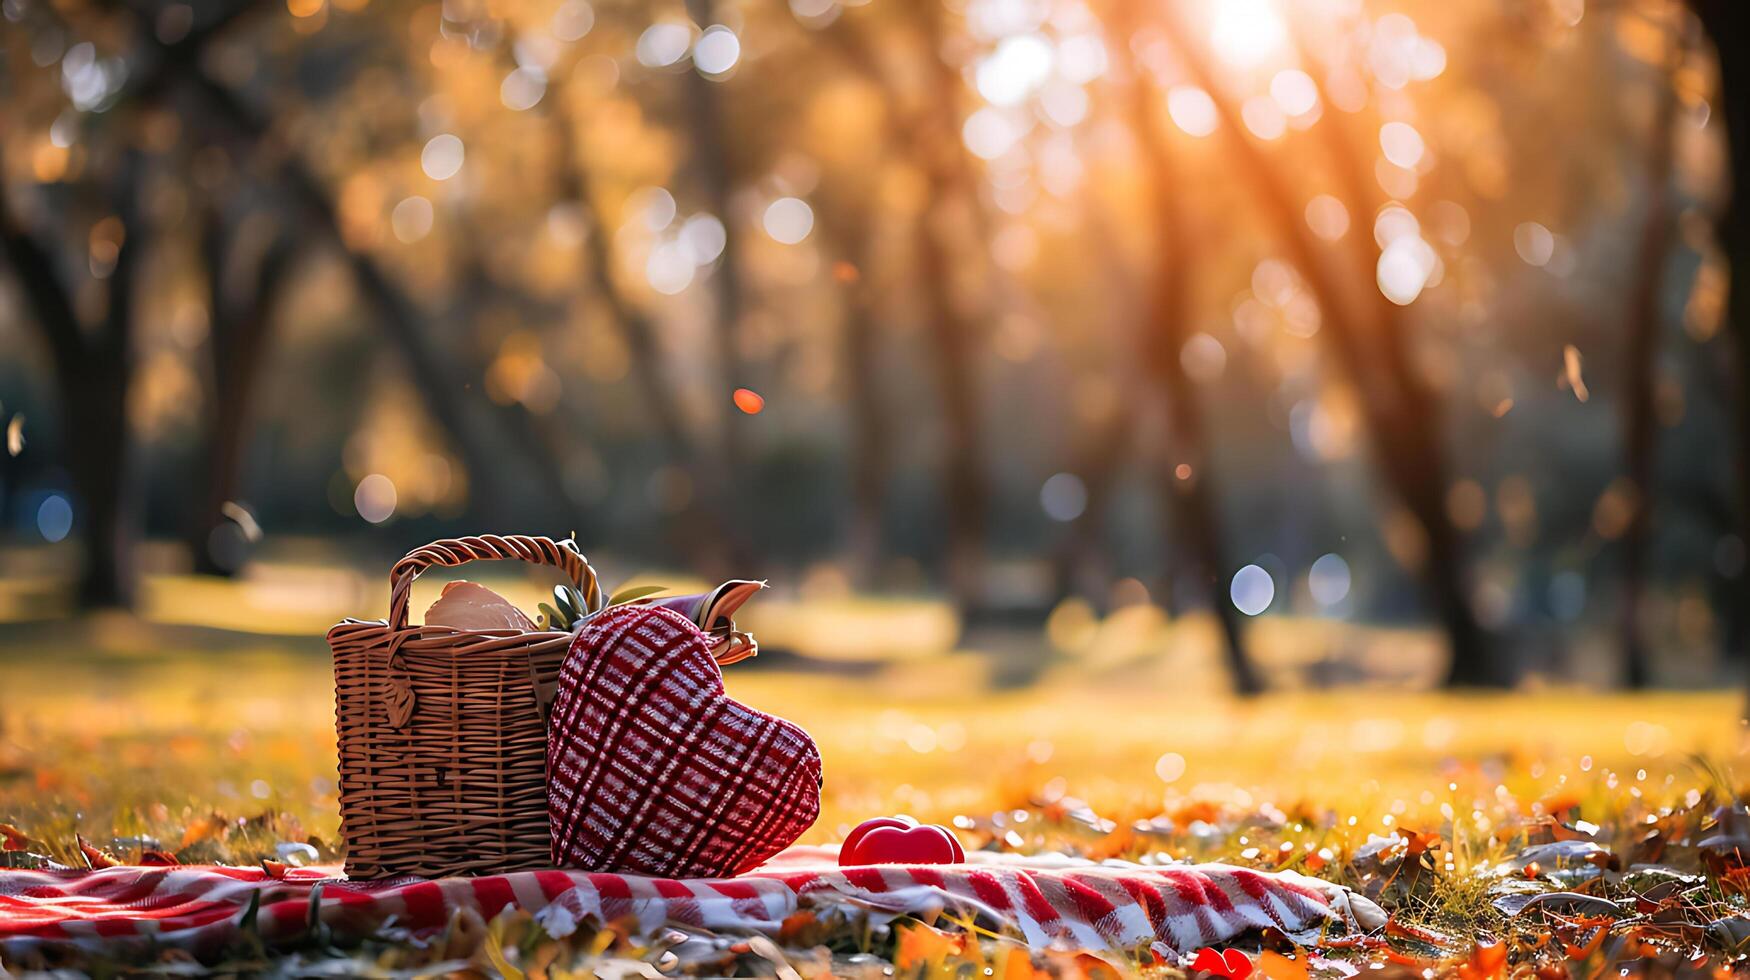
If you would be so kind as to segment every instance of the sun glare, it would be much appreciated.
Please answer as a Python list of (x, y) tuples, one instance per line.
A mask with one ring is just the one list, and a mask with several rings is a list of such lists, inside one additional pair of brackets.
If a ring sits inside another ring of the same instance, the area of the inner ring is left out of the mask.
[(1005, 38), (990, 56), (979, 64), (975, 73), (976, 86), (980, 94), (991, 103), (1004, 106), (1016, 105), (1033, 93), (1050, 77), (1053, 67), (1054, 54), (1051, 45), (1038, 34), (1028, 33)]
[(1216, 53), (1223, 61), (1236, 68), (1252, 68), (1261, 65), (1284, 48), (1287, 41), (1287, 26), (1272, 0), (1220, 0), (1214, 11), (1211, 26), (1211, 42)]
[(1167, 104), (1170, 117), (1181, 130), (1193, 137), (1204, 137), (1215, 131), (1218, 123), (1218, 111), (1212, 97), (1203, 89), (1192, 86), (1176, 86), (1168, 92)]

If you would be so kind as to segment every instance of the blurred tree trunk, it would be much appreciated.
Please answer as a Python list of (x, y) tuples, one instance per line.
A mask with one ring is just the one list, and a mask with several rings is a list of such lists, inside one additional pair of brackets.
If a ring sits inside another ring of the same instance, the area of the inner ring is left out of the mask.
[[(295, 154), (281, 154), (275, 184), (348, 263), (364, 302), (377, 313), (377, 321), (404, 359), (410, 379), (434, 421), (445, 431), (479, 493), (474, 495), (475, 519), (495, 527), (511, 526), (519, 513), (501, 447), (518, 441), (515, 432), (490, 434), (481, 430), (468, 406), (485, 395), (461, 379), (483, 375), (483, 369), (458, 373), (428, 337), (423, 313), (370, 256), (351, 247), (342, 232), (335, 207), (327, 191)], [(229, 90), (211, 79), (195, 65), (183, 66), (185, 76), (207, 111), (192, 114), (186, 121), (193, 127), (217, 122), (250, 149), (266, 145), (268, 127)], [(553, 473), (551, 460), (529, 459), (539, 472), (545, 468), (544, 482), (562, 487), (564, 482)]]
[[(731, 543), (742, 540), (742, 530), (725, 514), (719, 485), (723, 477), (714, 475), (690, 432), (666, 370), (655, 324), (621, 289), (613, 271), (612, 231), (600, 217), (588, 165), (574, 132), (576, 106), (569, 103), (555, 122), (561, 160), (558, 197), (575, 203), (588, 218), (589, 236), (584, 246), (586, 278), (626, 346), (634, 382), (651, 415), (671, 465), (682, 471), (693, 485), (693, 494), (674, 522), (673, 543), (683, 558), (708, 575), (749, 573), (737, 567), (733, 556), (743, 549)], [(557, 90), (568, 91), (568, 77), (553, 82)]]
[[(1369, 235), (1353, 232), (1349, 237), (1356, 245), (1362, 307), (1373, 315), (1350, 319), (1340, 312), (1341, 286), (1315, 287), (1321, 306), (1332, 312), (1320, 333), (1333, 340), (1360, 395), (1377, 461), (1420, 531), (1426, 551), (1419, 570), (1448, 640), (1450, 657), (1444, 687), (1509, 687), (1515, 682), (1515, 672), (1477, 621), (1470, 597), (1468, 563), (1462, 536), (1446, 508), (1447, 477), (1442, 407), (1409, 346), (1414, 333), (1403, 308), (1386, 298), (1369, 275), (1377, 259)], [(1351, 207), (1359, 214), (1375, 214), (1385, 201), (1368, 191), (1373, 186), (1354, 147), (1336, 127), (1336, 119), (1327, 119), (1318, 127), (1337, 165)], [(1293, 223), (1294, 233), (1310, 245), (1308, 230), (1292, 205), (1280, 217)], [(1380, 360), (1370, 359), (1369, 342)]]
[(957, 262), (954, 219), (966, 219), (981, 255), (987, 244), (977, 232), (978, 187), (961, 138), (959, 109), (964, 80), (944, 56), (944, 5), (924, 2), (911, 8), (925, 45), (934, 96), (914, 133), (918, 163), (927, 179), (926, 204), (917, 216), (914, 231), (914, 255), (929, 317), (935, 350), (933, 363), (945, 427), (944, 466), (946, 517), (946, 572), (950, 590), (962, 612), (976, 614), (984, 603), (987, 522), (990, 498), (982, 415), (982, 393), (976, 366), (980, 327), (952, 277), (962, 263)]
[[(1320, 272), (1313, 288), (1330, 316), (1320, 333), (1333, 341), (1359, 393), (1378, 462), (1419, 531), (1426, 550), (1419, 571), (1449, 642), (1449, 664), (1443, 682), (1445, 687), (1510, 687), (1517, 673), (1476, 619), (1470, 596), (1468, 565), (1463, 538), (1446, 508), (1447, 484), (1443, 412), (1438, 393), (1431, 388), (1410, 346), (1415, 332), (1404, 308), (1386, 298), (1373, 279), (1377, 257), (1371, 236), (1352, 232), (1348, 237), (1358, 275), (1361, 315), (1352, 319), (1341, 313), (1342, 287)], [(1357, 214), (1374, 214), (1386, 203), (1369, 168), (1343, 132), (1338, 119), (1330, 115), (1315, 128), (1332, 160), (1349, 207)], [(1311, 254), (1301, 269), (1319, 262), (1309, 232), (1285, 190), (1278, 217)], [(1317, 89), (1322, 105), (1332, 104), (1321, 83)]]
[(858, 580), (868, 583), (879, 570), (884, 553), (884, 526), (890, 474), (891, 434), (878, 371), (877, 339), (880, 327), (871, 307), (869, 289), (862, 281), (853, 284), (844, 327), (844, 356), (847, 373), (847, 390), (852, 428), (852, 516), (851, 549)]
[[(1189, 466), (1190, 477), (1168, 479), (1163, 487), (1176, 538), (1185, 537), (1197, 580), (1221, 629), (1224, 655), (1236, 692), (1244, 697), (1262, 693), (1263, 685), (1248, 652), (1239, 613), (1222, 588), (1232, 570), (1224, 553), (1223, 524), (1198, 393), (1183, 366), (1181, 352), (1190, 332), (1193, 255), (1180, 205), (1181, 184), (1163, 126), (1166, 116), (1157, 87), (1132, 59), (1127, 59), (1128, 79), (1127, 104), (1131, 124), (1141, 147), (1149, 195), (1145, 208), (1156, 234), (1155, 262), (1148, 316), (1141, 339), (1141, 356), (1165, 398), (1171, 434), (1166, 470)], [(1172, 552), (1163, 557), (1171, 564)]]
[[(983, 464), (985, 454), (981, 427), (980, 394), (975, 378), (975, 343), (973, 325), (960, 309), (951, 280), (954, 259), (952, 247), (944, 240), (952, 235), (936, 209), (927, 207), (916, 216), (913, 238), (915, 260), (930, 318), (934, 355), (932, 362), (946, 430), (943, 457), (945, 488), (946, 543), (945, 566), (949, 589), (962, 613), (976, 613), (983, 603), (984, 545), (989, 492)], [(946, 187), (933, 178), (931, 198), (938, 201)]]
[[(1728, 263), (1730, 288), (1725, 321), (1735, 349), (1738, 385), (1737, 408), (1738, 519), (1740, 540), (1750, 541), (1750, 6), (1739, 0), (1687, 0), (1717, 52), (1719, 90), (1715, 112), (1726, 128), (1732, 195), (1730, 203), (1717, 222), (1717, 238)], [(1737, 584), (1741, 601), (1733, 604), (1741, 617), (1750, 606), (1750, 576), (1740, 572)], [(1750, 649), (1731, 651), (1741, 658), (1750, 658)], [(1747, 631), (1740, 629), (1733, 632), (1742, 637)]]
[(829, 244), (829, 252), (839, 260), (833, 272), (844, 294), (841, 365), (846, 377), (845, 393), (851, 436), (849, 445), (852, 510), (848, 548), (855, 583), (866, 585), (871, 581), (883, 557), (884, 525), (891, 469), (892, 435), (879, 369), (880, 321), (876, 313), (875, 250), (874, 232), (866, 210), (823, 190), (815, 200), (819, 216), (816, 229)]
[[(698, 452), (687, 429), (679, 403), (672, 394), (658, 345), (654, 324), (624, 296), (612, 272), (612, 231), (602, 219), (594, 198), (589, 171), (573, 132), (574, 119), (560, 118), (554, 128), (560, 142), (560, 156), (567, 164), (559, 169), (558, 198), (575, 203), (588, 218), (589, 234), (585, 249), (586, 259), (585, 276), (599, 299), (608, 307), (609, 314), (628, 350), (633, 376), (672, 462), (696, 478), (698, 474)], [(564, 89), (567, 79), (557, 79), (554, 87)]]
[[(1182, 25), (1171, 24), (1175, 47), (1198, 84), (1213, 97), (1236, 163), (1259, 191), (1268, 218), (1275, 224), (1296, 267), (1311, 289), (1325, 315), (1320, 335), (1329, 342), (1357, 390), (1378, 465), (1416, 525), (1424, 548), (1418, 571), (1449, 644), (1451, 657), (1444, 683), (1450, 687), (1503, 687), (1513, 683), (1513, 669), (1497, 655), (1476, 619), (1468, 595), (1462, 540), (1445, 509), (1445, 480), (1439, 407), (1409, 352), (1401, 310), (1374, 288), (1369, 274), (1360, 289), (1346, 290), (1342, 279), (1330, 273), (1320, 246), (1312, 239), (1290, 185), (1258, 145), (1250, 139), (1236, 108), (1197, 44), (1186, 44)], [(1350, 207), (1370, 213), (1361, 170), (1352, 150), (1328, 118), (1321, 123), (1341, 178), (1350, 186)]]
[[(241, 564), (215, 547), (214, 534), (229, 521), (222, 508), (239, 495), (245, 451), (253, 428), (253, 403), (271, 333), (271, 319), (297, 254), (292, 238), (276, 232), (250, 269), (239, 268), (242, 220), (230, 223), (219, 208), (207, 213), (201, 243), (209, 290), (209, 356), (211, 375), (209, 404), (194, 493), (195, 509), (189, 522), (187, 543), (197, 574), (234, 576)], [(251, 288), (242, 291), (238, 284), (247, 280)]]
[[(1638, 691), (1651, 685), (1651, 668), (1641, 621), (1652, 527), (1658, 419), (1655, 390), (1660, 331), (1663, 323), (1660, 300), (1672, 228), (1673, 137), (1679, 102), (1671, 73), (1659, 74), (1664, 86), (1649, 133), (1645, 181), (1647, 204), (1636, 259), (1636, 277), (1628, 299), (1625, 395), (1623, 400), (1624, 470), (1635, 491), (1634, 511), (1623, 537), (1623, 582), (1619, 613), (1622, 676), (1625, 686)], [(1686, 45), (1674, 38), (1672, 71), (1681, 66)]]
[[(134, 358), (133, 318), (140, 256), (149, 232), (138, 206), (145, 163), (140, 152), (123, 150), (120, 179), (113, 195), (124, 234), (108, 278), (102, 319), (89, 330), (80, 322), (51, 252), (13, 219), (0, 193), (0, 253), (16, 271), (35, 321), (47, 342), (62, 404), (66, 461), (83, 524), (79, 537), (83, 558), (77, 589), (77, 601), (83, 607), (129, 607), (136, 597), (137, 573), (133, 557), (141, 523), (141, 501), (134, 485), (137, 463), (128, 413)], [(159, 100), (170, 83), (196, 62), (209, 41), (255, 5), (251, 0), (242, 0), (213, 11), (176, 41), (157, 44), (149, 22), (145, 22), (146, 59), (133, 67), (109, 109), (117, 113), (127, 102)]]
[[(498, 429), (514, 438), (518, 455), (532, 463), (543, 490), (563, 511), (556, 513), (531, 505), (527, 511), (547, 519), (564, 521), (586, 547), (599, 528), (594, 519), (578, 502), (563, 467), (576, 443), (587, 439), (591, 431), (585, 419), (568, 426), (556, 409), (537, 411), (519, 399), (503, 405), (489, 398), (486, 406), (497, 416)], [(457, 345), (478, 344), (482, 334), (476, 328), (482, 310), (500, 302), (511, 305), (520, 322), (534, 324), (561, 318), (565, 311), (564, 305), (544, 302), (524, 290), (502, 282), (487, 269), (481, 250), (492, 247), (475, 239), (463, 253), (454, 302), (444, 314)], [(463, 358), (464, 365), (475, 372), (464, 381), (469, 390), (487, 391), (487, 372), (491, 358), (483, 353)]]
[[(1086, 496), (1084, 510), (1070, 524), (1052, 558), (1053, 607), (1074, 595), (1083, 595), (1101, 612), (1107, 610), (1112, 573), (1107, 537), (1113, 501), (1126, 460), (1134, 453), (1143, 406), (1152, 404), (1134, 367), (1134, 355), (1144, 347), (1135, 338), (1147, 330), (1134, 298), (1141, 290), (1135, 276), (1128, 274), (1119, 236), (1104, 208), (1090, 200), (1084, 210), (1086, 242), (1099, 253), (1099, 266), (1107, 273), (1104, 286), (1111, 298), (1116, 363), (1109, 369), (1121, 393), (1114, 408), (1091, 427), (1093, 431), (1076, 442), (1072, 471), (1082, 482)], [(1163, 565), (1172, 565), (1170, 536), (1163, 539)], [(1163, 603), (1171, 600), (1169, 594), (1162, 592)]]
[[(588, 526), (570, 509), (570, 495), (555, 459), (533, 436), (540, 423), (525, 411), (486, 404), (490, 432), (482, 431), (471, 409), (482, 402), (484, 367), (475, 363), (457, 370), (428, 334), (425, 314), (369, 256), (351, 247), (341, 232), (333, 202), (319, 181), (298, 158), (272, 140), (268, 124), (225, 87), (213, 81), (201, 67), (200, 54), (208, 41), (241, 15), (259, 7), (255, 0), (236, 0), (173, 43), (158, 42), (152, 11), (115, 0), (105, 0), (105, 7), (128, 10), (138, 22), (137, 35), (148, 51), (143, 68), (133, 77), (119, 99), (159, 100), (174, 83), (185, 82), (209, 112), (182, 110), (190, 129), (214, 134), (218, 143), (232, 142), (277, 163), (277, 185), (324, 237), (328, 238), (351, 267), (357, 286), (406, 364), (410, 380), (434, 422), (444, 431), (476, 488), (470, 504), (476, 520), (497, 527), (541, 509), (513, 503), (511, 469), (518, 458), (529, 467), (545, 494), (567, 510), (574, 522)], [(508, 458), (503, 446), (520, 446), (524, 452)]]
[(61, 401), (65, 460), (76, 497), (79, 539), (83, 558), (75, 597), (82, 608), (131, 606), (136, 594), (135, 547), (139, 534), (141, 500), (134, 483), (137, 463), (128, 414), (134, 351), (134, 320), (139, 262), (150, 232), (139, 208), (145, 165), (138, 151), (126, 150), (112, 197), (122, 236), (107, 281), (102, 319), (89, 330), (83, 328), (53, 256), (8, 210), (0, 194), (0, 248), (16, 274), (49, 351)]
[(925, 205), (915, 217), (911, 233), (913, 261), (935, 354), (932, 363), (945, 432), (942, 460), (945, 531), (944, 569), (948, 587), (961, 613), (977, 615), (983, 603), (986, 525), (991, 493), (986, 472), (980, 389), (976, 373), (977, 317), (967, 310), (953, 278), (955, 253), (966, 249), (955, 238), (954, 218), (969, 217), (977, 247), (984, 249), (977, 183), (960, 136), (959, 95), (965, 82), (944, 57), (943, 6), (932, 2), (905, 7), (925, 51), (931, 100), (924, 106), (906, 110), (904, 97), (885, 77), (878, 56), (865, 35), (851, 28), (845, 16), (820, 33), (859, 75), (885, 93), (890, 110), (899, 118), (893, 127), (897, 141), (908, 144), (913, 162), (926, 180)]
[[(694, 65), (684, 71), (687, 92), (685, 103), (691, 119), (692, 165), (705, 190), (707, 201), (726, 231), (718, 268), (711, 277), (717, 313), (716, 352), (725, 390), (712, 400), (723, 423), (720, 438), (721, 496), (730, 519), (737, 525), (747, 520), (745, 484), (745, 421), (729, 399), (732, 392), (749, 384), (740, 346), (740, 329), (746, 306), (741, 264), (740, 234), (734, 208), (733, 148), (726, 132), (726, 114), (721, 81), (710, 79)], [(715, 0), (686, 0), (687, 13), (701, 32), (718, 23)]]
[(1085, 596), (1098, 610), (1106, 609), (1111, 575), (1105, 557), (1112, 502), (1124, 460), (1136, 441), (1140, 403), (1121, 404), (1097, 424), (1088, 436), (1079, 440), (1071, 470), (1082, 483), (1085, 493), (1085, 507), (1069, 526), (1053, 557), (1053, 607), (1075, 595)]

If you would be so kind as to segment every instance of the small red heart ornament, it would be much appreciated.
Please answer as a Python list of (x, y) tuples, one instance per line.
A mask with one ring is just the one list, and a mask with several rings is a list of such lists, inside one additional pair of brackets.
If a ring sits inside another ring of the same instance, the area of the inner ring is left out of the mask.
[(884, 827), (889, 827), (903, 830), (918, 826), (917, 821), (909, 817), (894, 816), (872, 818), (862, 822), (850, 832), (840, 846), (841, 864), (845, 856), (855, 854), (863, 837), (872, 830)]
[(921, 825), (908, 817), (881, 817), (865, 821), (852, 831), (840, 847), (838, 864), (845, 866), (884, 864), (956, 864), (965, 862), (965, 853), (957, 838), (945, 828), (937, 825)]
[(563, 866), (673, 878), (722, 877), (750, 870), (794, 842), (819, 816), (822, 767), (816, 744), (800, 726), (739, 703), (727, 695), (706, 634), (676, 611), (642, 606), (622, 606), (597, 614), (579, 631), (562, 667), (550, 718), (547, 754), (549, 815), (554, 860)]
[(1218, 951), (1211, 947), (1204, 947), (1198, 951), (1190, 965), (1191, 971), (1205, 973), (1231, 980), (1245, 980), (1253, 971), (1252, 960), (1243, 952), (1234, 948)]

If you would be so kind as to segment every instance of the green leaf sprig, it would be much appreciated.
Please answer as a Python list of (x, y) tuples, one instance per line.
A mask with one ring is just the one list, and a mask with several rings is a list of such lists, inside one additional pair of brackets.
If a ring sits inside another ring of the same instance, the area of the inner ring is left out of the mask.
[(538, 605), (544, 620), (543, 629), (572, 632), (589, 619), (605, 609), (634, 602), (667, 591), (667, 587), (658, 585), (644, 585), (623, 588), (604, 601), (598, 591), (595, 595), (593, 603), (572, 584), (566, 583), (554, 587), (552, 603), (543, 602)]

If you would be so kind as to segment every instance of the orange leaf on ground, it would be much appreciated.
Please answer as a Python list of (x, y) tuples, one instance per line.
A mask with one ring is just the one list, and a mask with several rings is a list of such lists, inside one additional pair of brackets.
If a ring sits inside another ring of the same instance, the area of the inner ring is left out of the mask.
[(1089, 980), (1117, 980), (1125, 974), (1111, 963), (1102, 958), (1086, 952), (1076, 953), (1067, 965), (1074, 968), (1073, 974), (1065, 970), (1065, 975), (1076, 976)]
[(221, 832), (226, 827), (226, 822), (220, 817), (216, 815), (209, 815), (196, 820), (187, 827), (177, 850), (182, 850), (207, 839)]
[(1564, 944), (1564, 949), (1570, 960), (1584, 960), (1595, 954), (1603, 944), (1610, 931), (1604, 924), (1596, 927), (1590, 938), (1583, 943)]
[(1258, 972), (1268, 980), (1308, 980), (1309, 972), (1304, 959), (1292, 959), (1278, 952), (1266, 950), (1262, 952), (1257, 962)]
[(1493, 943), (1479, 943), (1474, 947), (1468, 960), (1457, 968), (1461, 980), (1496, 980), (1506, 975), (1507, 950), (1504, 942), (1497, 941)]
[(1580, 806), (1579, 796), (1569, 793), (1544, 798), (1538, 804), (1546, 815), (1558, 821), (1564, 819), (1570, 810), (1576, 809)]
[(1419, 855), (1429, 850), (1437, 848), (1443, 842), (1440, 834), (1435, 832), (1423, 833), (1407, 829), (1402, 831), (1408, 842), (1408, 854), (1412, 856)]
[(913, 973), (932, 964), (939, 965), (950, 957), (959, 955), (965, 947), (965, 935), (948, 933), (920, 923), (904, 929), (900, 932), (894, 963), (898, 972)]
[(1429, 976), (1440, 967), (1440, 963), (1436, 960), (1399, 952), (1395, 950), (1388, 949), (1383, 951), (1383, 958), (1385, 962), (1407, 967), (1417, 971), (1429, 971)]
[(9, 824), (0, 823), (0, 851), (22, 851), (27, 849), (29, 844), (29, 838), (23, 831)]
[(1386, 935), (1405, 937), (1434, 946), (1451, 948), (1457, 945), (1456, 941), (1450, 936), (1433, 929), (1405, 922), (1393, 916), (1386, 924)]
[(93, 870), (115, 867), (120, 863), (114, 856), (89, 843), (80, 835), (76, 835), (77, 845), (89, 868)]
[(788, 945), (805, 930), (817, 923), (818, 917), (813, 911), (803, 910), (786, 917), (781, 924), (778, 936), (779, 942)]
[(1088, 846), (1086, 856), (1094, 860), (1103, 860), (1122, 856), (1131, 850), (1136, 846), (1136, 834), (1130, 827), (1120, 826), (1103, 838)]
[(1034, 980), (1034, 978), (1047, 975), (1035, 969), (1030, 952), (1024, 947), (1009, 947), (1002, 957), (1001, 964), (996, 973), (1002, 980)]

